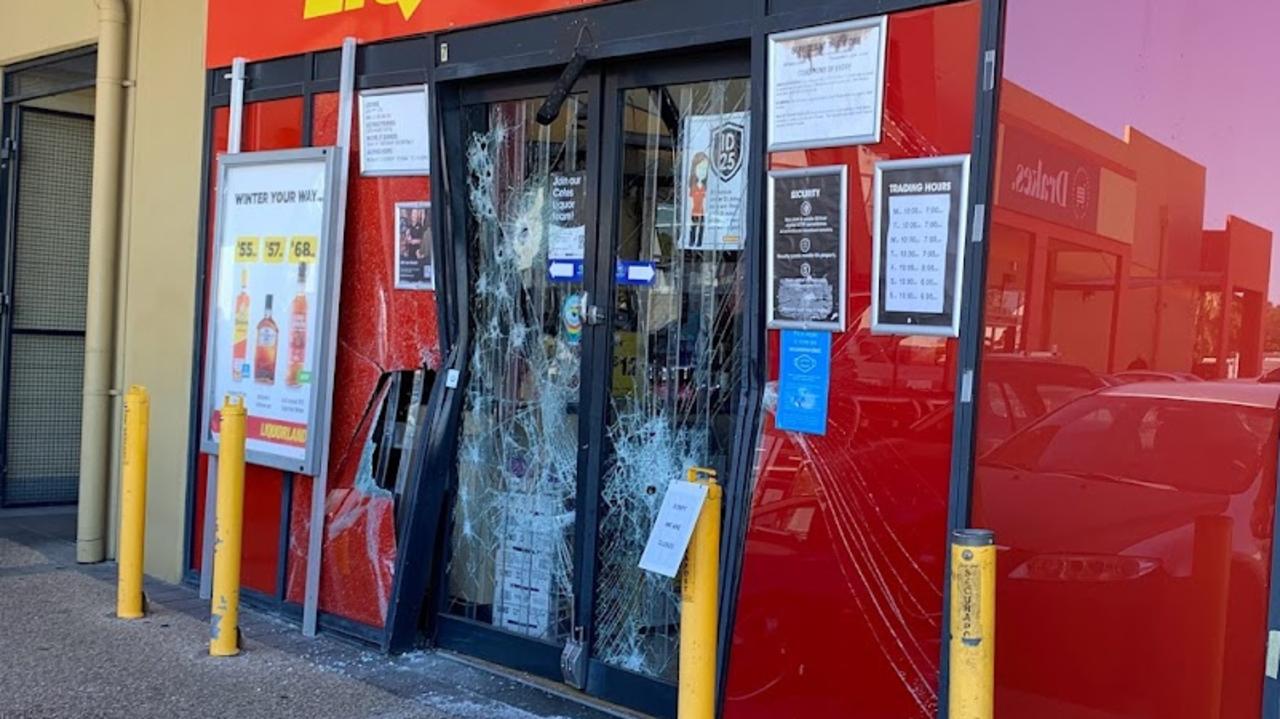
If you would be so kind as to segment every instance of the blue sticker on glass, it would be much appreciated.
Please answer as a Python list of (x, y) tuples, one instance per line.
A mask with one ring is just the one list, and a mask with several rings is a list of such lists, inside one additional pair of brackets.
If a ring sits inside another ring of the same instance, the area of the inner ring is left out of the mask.
[(654, 284), (657, 275), (656, 262), (652, 261), (620, 261), (616, 263), (615, 278), (617, 285), (628, 285), (649, 286)]
[(828, 410), (831, 358), (831, 332), (817, 331), (781, 330), (779, 385), (776, 418), (776, 425), (778, 429), (825, 436)]
[(579, 259), (552, 259), (547, 262), (548, 279), (552, 282), (573, 283), (582, 283), (584, 275), (583, 260)]

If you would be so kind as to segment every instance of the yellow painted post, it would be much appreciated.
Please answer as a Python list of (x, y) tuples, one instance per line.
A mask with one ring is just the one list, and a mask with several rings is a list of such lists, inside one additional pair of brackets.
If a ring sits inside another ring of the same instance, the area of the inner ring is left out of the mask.
[(993, 531), (971, 529), (953, 531), (951, 546), (950, 623), (950, 677), (948, 702), (950, 719), (992, 719), (994, 710), (995, 605), (996, 557)]
[(244, 487), (246, 414), (242, 398), (229, 396), (224, 404), (220, 417), (213, 586), (212, 596), (210, 656), (233, 656), (239, 653), (238, 630)]
[(149, 398), (146, 388), (134, 385), (126, 394), (124, 405), (124, 427), (122, 465), (122, 484), (118, 557), (117, 618), (134, 619), (144, 616), (143, 581), (143, 569), (148, 462)]
[(682, 590), (679, 672), (678, 719), (713, 719), (715, 713), (718, 611), (719, 548), (720, 544), (722, 489), (717, 482), (715, 470), (703, 468), (690, 468), (687, 480), (707, 486), (707, 496), (698, 519), (686, 556)]

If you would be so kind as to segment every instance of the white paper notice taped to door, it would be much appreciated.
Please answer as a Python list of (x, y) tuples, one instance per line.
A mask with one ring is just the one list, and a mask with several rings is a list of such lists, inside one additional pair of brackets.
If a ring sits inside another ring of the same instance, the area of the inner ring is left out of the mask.
[(672, 578), (676, 577), (692, 537), (694, 529), (707, 495), (707, 487), (701, 484), (674, 479), (669, 485), (639, 564), (639, 568)]

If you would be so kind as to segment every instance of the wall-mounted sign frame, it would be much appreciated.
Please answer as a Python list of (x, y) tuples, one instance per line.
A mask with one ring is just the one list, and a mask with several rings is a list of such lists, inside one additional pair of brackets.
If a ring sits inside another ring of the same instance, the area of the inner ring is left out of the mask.
[(847, 283), (847, 226), (848, 168), (844, 164), (769, 172), (768, 181), (767, 282), (767, 327), (843, 332), (846, 327)]
[(888, 25), (886, 15), (812, 27), (770, 35), (768, 50), (769, 69), (767, 115), (769, 152), (877, 143), (881, 141)]
[(874, 230), (871, 304), (873, 333), (959, 337), (968, 199), (970, 155), (936, 157), (883, 161), (876, 164), (874, 180)]
[(246, 459), (249, 463), (310, 475), (318, 472), (323, 443), (327, 441), (333, 364), (331, 333), (336, 332), (337, 275), (342, 259), (335, 256), (340, 188), (340, 150), (332, 147), (222, 155), (218, 159), (213, 268), (207, 313), (201, 433), (201, 451), (212, 454), (218, 451), (219, 410), (226, 395), (242, 395), (247, 411)]
[(361, 91), (359, 95), (360, 175), (367, 177), (412, 176), (430, 176), (429, 98), (427, 85), (412, 85)]

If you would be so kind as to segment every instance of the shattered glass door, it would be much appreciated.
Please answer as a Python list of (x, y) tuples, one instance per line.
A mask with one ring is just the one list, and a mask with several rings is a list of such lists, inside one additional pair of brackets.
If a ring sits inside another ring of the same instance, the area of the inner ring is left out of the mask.
[(749, 80), (734, 79), (625, 90), (622, 118), (622, 157), (618, 207), (601, 210), (615, 213), (618, 229), (612, 319), (613, 362), (607, 417), (608, 447), (601, 484), (595, 599), (593, 657), (612, 667), (671, 683), (677, 676), (680, 596), (678, 582), (637, 568), (669, 480), (682, 479), (690, 466), (710, 467), (727, 477), (741, 354), (741, 319), (748, 198)]
[(577, 516), (579, 411), (582, 359), (585, 248), (588, 223), (585, 202), (587, 167), (587, 96), (569, 95), (557, 119), (548, 127), (535, 122), (542, 98), (463, 107), (471, 298), (469, 317), (472, 336), (457, 462), (458, 487), (454, 508), (447, 612), (513, 634), (562, 645), (573, 627), (575, 529)]

